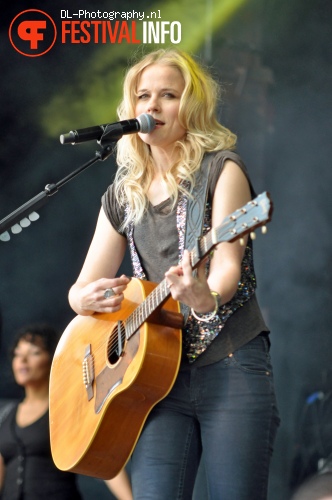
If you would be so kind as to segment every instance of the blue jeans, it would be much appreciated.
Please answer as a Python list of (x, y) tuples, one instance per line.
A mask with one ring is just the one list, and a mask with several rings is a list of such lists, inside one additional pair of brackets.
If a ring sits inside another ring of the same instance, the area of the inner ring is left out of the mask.
[(134, 500), (191, 500), (198, 467), (203, 452), (206, 481), (210, 500), (266, 500), (270, 459), (279, 422), (269, 352), (269, 340), (263, 336), (258, 336), (222, 361), (203, 367), (180, 371), (174, 386), (168, 396), (155, 406), (148, 418), (132, 456), (131, 469)]

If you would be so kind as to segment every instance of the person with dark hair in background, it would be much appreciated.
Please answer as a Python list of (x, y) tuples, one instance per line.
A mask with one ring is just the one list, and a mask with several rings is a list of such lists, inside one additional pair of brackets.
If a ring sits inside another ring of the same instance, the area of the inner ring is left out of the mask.
[(55, 467), (51, 455), (49, 436), (49, 376), (53, 355), (59, 339), (59, 333), (52, 327), (45, 324), (37, 324), (24, 327), (18, 331), (11, 350), (12, 368), (16, 383), (24, 388), (24, 397), (22, 401), (12, 405), (3, 419), (0, 428), (0, 488), (2, 500), (39, 500), (44, 499), (73, 500), (82, 498), (76, 484), (76, 475), (69, 473), (64, 473)]
[[(77, 485), (77, 476), (73, 473), (60, 471), (54, 464), (51, 454), (49, 434), (49, 379), (51, 365), (54, 353), (60, 337), (56, 329), (46, 324), (33, 324), (21, 328), (17, 333), (10, 352), (12, 361), (12, 369), (16, 383), (24, 389), (24, 398), (18, 403), (7, 404), (0, 412), (0, 500), (78, 500), (83, 498)], [(109, 489), (121, 500), (131, 500), (130, 484), (125, 472), (121, 472), (120, 477), (111, 482), (106, 483)]]
[[(187, 320), (183, 330), (183, 355), (174, 385), (167, 396), (154, 406), (146, 421), (131, 458), (131, 479), (135, 500), (191, 499), (198, 467), (203, 449), (208, 492), (210, 500), (266, 500), (270, 459), (279, 421), (269, 355), (269, 331), (262, 317), (255, 294), (256, 282), (252, 257), (252, 241), (245, 235), (243, 247), (239, 241), (221, 243), (208, 258), (203, 260), (195, 273), (185, 241), (194, 223), (187, 223), (194, 211), (189, 209), (191, 203), (201, 202), (202, 224), (197, 230), (206, 232), (212, 227), (219, 227), (225, 218), (251, 200), (254, 194), (246, 169), (240, 157), (234, 151), (237, 137), (218, 122), (216, 116), (218, 86), (208, 73), (186, 53), (170, 49), (149, 53), (128, 70), (124, 83), (124, 98), (118, 110), (119, 119), (124, 120), (143, 114), (150, 114), (157, 124), (151, 132), (125, 135), (117, 142), (117, 162), (119, 167), (114, 181), (103, 197), (101, 210), (92, 242), (79, 277), (68, 293), (70, 304), (78, 315), (91, 315), (95, 312), (112, 313), (120, 310), (130, 278), (117, 275), (128, 243), (135, 277), (159, 283), (164, 281), (173, 298), (186, 306), (183, 310)], [(206, 196), (195, 192), (202, 178), (207, 180)]]

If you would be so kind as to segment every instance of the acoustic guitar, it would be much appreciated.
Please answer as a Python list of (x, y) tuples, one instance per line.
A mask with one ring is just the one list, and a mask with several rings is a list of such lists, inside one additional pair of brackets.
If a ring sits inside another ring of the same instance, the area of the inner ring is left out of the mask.
[[(134, 448), (148, 414), (155, 405), (169, 393), (176, 379), (181, 359), (181, 330), (183, 321), (178, 302), (172, 299), (165, 279), (159, 284), (133, 278), (126, 289), (120, 311), (113, 313), (96, 313), (91, 316), (75, 316), (62, 335), (56, 350), (52, 364), (50, 380), (50, 435), (52, 455), (58, 469), (105, 479), (113, 478), (126, 464)], [(269, 195), (265, 192), (224, 219), (223, 223), (198, 239), (196, 246), (189, 252), (193, 268), (218, 244), (225, 241), (233, 241), (265, 224), (271, 219), (272, 205)]]

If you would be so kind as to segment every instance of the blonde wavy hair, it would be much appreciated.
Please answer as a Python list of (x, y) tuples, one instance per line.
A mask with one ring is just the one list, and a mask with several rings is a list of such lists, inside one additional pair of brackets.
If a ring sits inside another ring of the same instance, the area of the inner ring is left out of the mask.
[[(135, 108), (137, 100), (137, 87), (142, 73), (149, 65), (160, 64), (178, 68), (185, 82), (185, 87), (180, 100), (179, 115), (179, 122), (187, 131), (185, 137), (177, 142), (175, 146), (178, 160), (165, 175), (165, 182), (174, 207), (181, 191), (190, 196), (189, 192), (182, 181), (187, 179), (192, 190), (194, 183), (195, 173), (199, 168), (204, 153), (208, 152), (234, 148), (236, 143), (236, 137), (233, 133), (218, 122), (216, 116), (216, 108), (219, 97), (220, 88), (210, 74), (191, 57), (187, 53), (172, 49), (162, 49), (149, 53), (127, 71), (124, 82), (123, 99), (118, 108), (118, 115), (120, 120), (131, 119), (135, 114)], [(119, 167), (115, 177), (115, 194), (119, 205), (128, 205), (127, 217), (123, 224), (123, 228), (132, 222), (136, 223), (141, 220), (148, 205), (147, 192), (154, 175), (152, 159), (149, 146), (143, 142), (137, 134), (122, 136), (117, 145), (117, 162)]]

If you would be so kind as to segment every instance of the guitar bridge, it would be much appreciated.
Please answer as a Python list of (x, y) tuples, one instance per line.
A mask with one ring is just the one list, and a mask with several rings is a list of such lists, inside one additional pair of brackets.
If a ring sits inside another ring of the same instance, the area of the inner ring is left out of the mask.
[(91, 343), (85, 348), (85, 354), (82, 365), (83, 375), (83, 382), (86, 389), (88, 401), (92, 399), (94, 395), (93, 390), (93, 382), (95, 377), (94, 370), (94, 361), (93, 356), (91, 352)]

